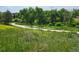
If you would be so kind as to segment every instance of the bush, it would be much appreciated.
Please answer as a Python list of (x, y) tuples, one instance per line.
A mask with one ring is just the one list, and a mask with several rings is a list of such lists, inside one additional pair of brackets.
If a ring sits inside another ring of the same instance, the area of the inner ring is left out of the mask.
[(61, 26), (64, 25), (60, 22), (58, 22), (54, 25), (57, 26)]
[(76, 27), (79, 28), (79, 23), (77, 23)]
[(55, 26), (55, 23), (49, 23), (49, 26)]
[(13, 22), (21, 22), (21, 19), (17, 18), (13, 19)]
[(73, 23), (69, 26), (73, 27), (76, 27), (76, 23)]

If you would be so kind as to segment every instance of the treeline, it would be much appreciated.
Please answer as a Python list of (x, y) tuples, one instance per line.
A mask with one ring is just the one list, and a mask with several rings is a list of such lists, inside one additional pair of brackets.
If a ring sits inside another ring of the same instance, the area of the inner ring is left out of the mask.
[(63, 8), (59, 10), (54, 9), (50, 10), (43, 10), (42, 8), (36, 7), (35, 8), (29, 7), (30, 8), (25, 8), (21, 10), (17, 13), (12, 13), (9, 11), (4, 12), (0, 12), (0, 23), (2, 23), (6, 24), (12, 21), (15, 22), (22, 23), (30, 25), (43, 25), (56, 26), (54, 25), (58, 26), (62, 26), (65, 25), (70, 26), (74, 26), (79, 25), (79, 9), (74, 9), (71, 11), (67, 10)]
[[(53, 10), (43, 10), (43, 9), (38, 7), (34, 8), (30, 7), (31, 8), (25, 8), (19, 11), (19, 13), (16, 13), (14, 17), (16, 20), (17, 21), (19, 22), (22, 23), (33, 25), (52, 25), (50, 26), (55, 25), (59, 26), (63, 25), (74, 26), (78, 24), (79, 23), (75, 23), (78, 22), (78, 20), (79, 20), (78, 18), (79, 14), (79, 10), (77, 9), (75, 9), (72, 11), (67, 10), (63, 8), (59, 10), (54, 9), (56, 10), (52, 9)], [(75, 21), (73, 20), (78, 19), (77, 21)], [(19, 20), (17, 20), (17, 19), (18, 19)]]

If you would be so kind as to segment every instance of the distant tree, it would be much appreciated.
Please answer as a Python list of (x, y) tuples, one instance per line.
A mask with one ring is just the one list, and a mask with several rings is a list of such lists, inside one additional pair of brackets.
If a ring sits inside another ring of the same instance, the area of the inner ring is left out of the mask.
[(75, 16), (79, 16), (79, 9), (73, 9), (72, 15), (74, 19), (75, 18), (77, 17)]
[(35, 20), (35, 11), (31, 6), (28, 10), (28, 23), (31, 25), (33, 25)]
[(2, 23), (2, 18), (1, 20), (2, 16), (2, 13), (0, 11), (0, 23)]
[(51, 19), (51, 22), (54, 26), (56, 22), (56, 19), (58, 16), (57, 10), (51, 10), (51, 17), (50, 15)]
[(51, 11), (47, 10), (45, 11), (44, 12), (44, 19), (46, 26), (48, 24), (49, 25), (51, 21)]
[(44, 9), (36, 7), (35, 10), (35, 16), (37, 23), (37, 24), (41, 25), (44, 24), (43, 21), (44, 23), (43, 19), (44, 20), (43, 16), (44, 17), (43, 13), (44, 15), (43, 10)]
[(3, 13), (3, 17), (2, 17), (4, 24), (9, 24), (12, 20), (12, 16), (11, 12), (7, 10), (7, 11)]
[(64, 24), (68, 24), (71, 19), (71, 13), (67, 10), (63, 8), (62, 9), (58, 11), (59, 15), (60, 19), (61, 17), (61, 22)]

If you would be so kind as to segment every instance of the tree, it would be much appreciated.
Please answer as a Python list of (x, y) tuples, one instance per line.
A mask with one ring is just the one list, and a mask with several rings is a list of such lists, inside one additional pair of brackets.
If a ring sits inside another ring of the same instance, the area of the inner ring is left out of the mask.
[(36, 23), (40, 25), (44, 24), (43, 23), (44, 18), (42, 17), (44, 16), (43, 13), (44, 15), (43, 10), (44, 9), (36, 7), (35, 10), (35, 18), (37, 22)]
[(31, 7), (30, 6), (28, 13), (29, 11), (28, 18), (28, 23), (31, 25), (33, 25), (35, 20), (35, 10)]
[(50, 15), (51, 19), (51, 22), (54, 26), (56, 22), (56, 19), (58, 16), (57, 10), (51, 10), (51, 17)]
[(12, 21), (12, 16), (11, 12), (7, 10), (7, 11), (3, 13), (3, 17), (2, 17), (4, 24), (8, 24), (7, 25)]
[(76, 16), (79, 16), (79, 9), (73, 9), (72, 14), (73, 18), (76, 18)]
[(63, 8), (62, 9), (58, 11), (59, 17), (61, 18), (61, 22), (66, 25), (67, 24), (68, 24), (71, 19), (71, 13), (67, 10)]
[(2, 23), (2, 12), (0, 12), (0, 23)]

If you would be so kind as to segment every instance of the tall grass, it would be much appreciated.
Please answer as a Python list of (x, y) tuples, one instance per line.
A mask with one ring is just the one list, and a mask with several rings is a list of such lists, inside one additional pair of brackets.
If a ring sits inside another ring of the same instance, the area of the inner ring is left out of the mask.
[(58, 51), (64, 52), (62, 51), (79, 51), (79, 35), (75, 33), (66, 33), (62, 32), (64, 33), (50, 32), (51, 31), (46, 32), (37, 30), (26, 29), (18, 28), (13, 27), (15, 28), (11, 28), (4, 30), (0, 29), (0, 51), (7, 51), (5, 52), (12, 51), (12, 52), (15, 51), (13, 52), (18, 51), (16, 52), (21, 51), (19, 52), (26, 51), (34, 51), (32, 52), (36, 51), (40, 52), (38, 51), (44, 51), (42, 52), (46, 51), (50, 51), (48, 52), (52, 51), (56, 52), (55, 51), (57, 52)]

